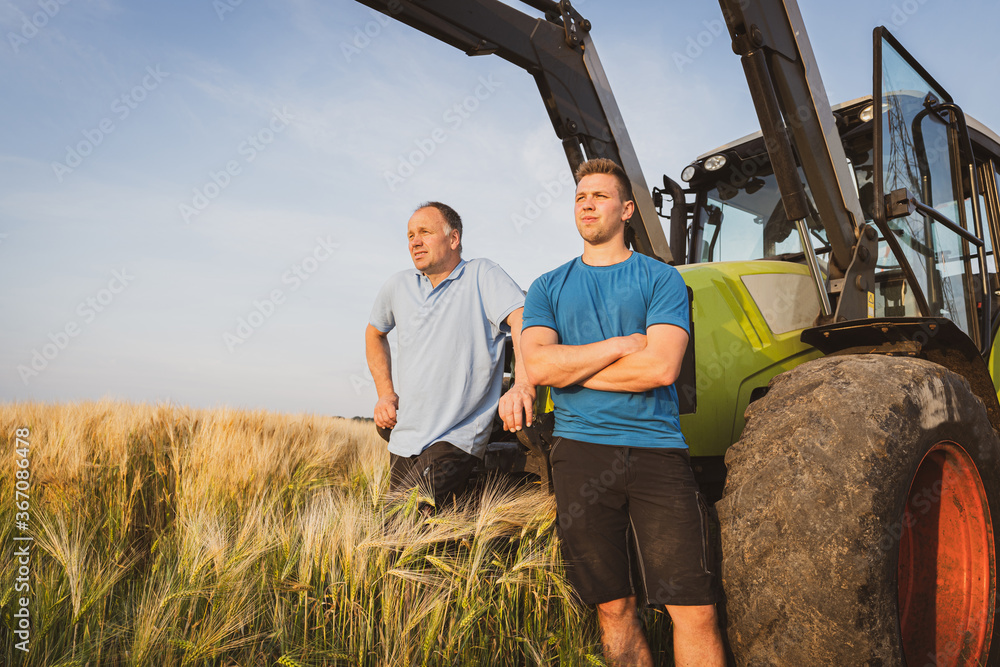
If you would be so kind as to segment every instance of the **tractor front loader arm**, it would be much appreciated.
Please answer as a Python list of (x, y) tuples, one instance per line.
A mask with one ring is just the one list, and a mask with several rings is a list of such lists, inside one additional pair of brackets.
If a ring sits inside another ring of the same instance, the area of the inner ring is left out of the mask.
[(805, 187), (797, 169), (801, 167), (832, 250), (827, 290), (836, 307), (835, 321), (862, 319), (868, 316), (869, 291), (873, 288), (877, 233), (866, 222), (828, 99), (801, 15), (795, 0), (719, 0), (733, 43), (733, 51), (740, 56), (788, 219), (798, 222), (808, 215)]
[(628, 133), (589, 34), (590, 22), (580, 16), (567, 0), (557, 3), (550, 0), (525, 0), (525, 4), (545, 13), (545, 18), (534, 17), (496, 0), (357, 0), (368, 6), (461, 50), (470, 56), (494, 54), (527, 71), (534, 77), (555, 132), (562, 142), (572, 170), (588, 158), (607, 157), (622, 165), (631, 182), (636, 208), (630, 222), (629, 241), (636, 250), (666, 262), (673, 262), (669, 245), (660, 223)]

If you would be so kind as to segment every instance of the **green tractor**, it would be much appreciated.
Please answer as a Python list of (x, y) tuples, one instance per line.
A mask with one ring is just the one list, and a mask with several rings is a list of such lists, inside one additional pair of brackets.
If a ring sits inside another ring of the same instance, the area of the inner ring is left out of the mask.
[[(545, 15), (537, 19), (496, 0), (359, 0), (472, 55), (495, 54), (532, 73), (572, 168), (591, 157), (610, 157), (626, 167), (638, 207), (629, 229), (632, 248), (678, 266), (692, 296), (692, 338), (678, 384), (682, 426), (702, 488), (715, 500), (721, 531), (721, 575), (728, 640), (736, 663), (754, 665), (967, 665), (1000, 664), (1000, 640), (995, 632), (997, 543), (991, 516), (1000, 516), (1000, 407), (994, 370), (1000, 296), (994, 246), (1000, 238), (1000, 137), (965, 114), (940, 85), (882, 27), (875, 30), (873, 96), (831, 108), (795, 0), (719, 0), (760, 120), (761, 132), (703, 155), (683, 170), (682, 185), (665, 176), (662, 188), (648, 189), (589, 34), (590, 24), (567, 1), (521, 0)], [(547, 480), (546, 440), (543, 426), (520, 433), (525, 468)]]
[[(1000, 168), (1000, 137), (968, 117), (886, 31), (876, 29), (876, 90), (873, 96), (832, 109), (834, 132), (829, 151), (847, 172), (843, 191), (849, 225), (831, 225), (830, 183), (807, 172), (809, 145), (789, 122), (795, 154), (789, 187), (783, 183), (767, 132), (705, 155), (683, 171), (692, 198), (681, 272), (693, 293), (695, 374), (686, 394), (698, 402), (680, 423), (710, 482), (725, 477), (725, 491), (716, 506), (722, 530), (722, 580), (726, 594), (729, 640), (740, 664), (993, 664), (1000, 659), (993, 635), (996, 588), (996, 541), (991, 517), (1000, 511), (1000, 442), (996, 383), (993, 377), (998, 287), (992, 240), (1000, 230), (997, 185)], [(762, 127), (772, 119), (761, 112), (760, 87), (754, 92)], [(788, 203), (795, 186), (804, 201)]]

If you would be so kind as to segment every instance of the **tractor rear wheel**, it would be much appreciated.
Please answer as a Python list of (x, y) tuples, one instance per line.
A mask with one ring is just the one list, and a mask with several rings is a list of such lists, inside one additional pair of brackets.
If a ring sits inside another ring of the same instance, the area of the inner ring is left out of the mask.
[(1000, 443), (981, 402), (961, 376), (924, 360), (873, 355), (845, 355), (812, 361), (774, 379), (767, 394), (749, 407), (743, 436), (727, 453), (728, 476), (724, 495), (717, 505), (721, 528), (728, 637), (738, 665), (976, 665), (1000, 663), (1000, 641), (994, 641), (997, 546), (992, 517), (1000, 517)]

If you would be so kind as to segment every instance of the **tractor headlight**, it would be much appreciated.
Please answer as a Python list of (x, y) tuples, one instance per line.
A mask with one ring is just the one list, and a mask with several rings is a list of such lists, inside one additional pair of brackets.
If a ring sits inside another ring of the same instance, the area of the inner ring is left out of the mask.
[(704, 166), (707, 171), (716, 171), (724, 167), (727, 162), (727, 158), (723, 155), (719, 154), (710, 157), (705, 160)]

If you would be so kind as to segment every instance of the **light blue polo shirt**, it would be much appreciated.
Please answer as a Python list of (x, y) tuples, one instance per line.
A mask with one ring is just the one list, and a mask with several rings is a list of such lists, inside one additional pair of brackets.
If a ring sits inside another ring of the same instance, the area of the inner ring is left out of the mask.
[(389, 451), (403, 457), (416, 455), (435, 442), (446, 441), (469, 453), (480, 456), (487, 443), (502, 390), (504, 341), (509, 328), (504, 321), (509, 314), (524, 305), (524, 293), (500, 266), (486, 258), (461, 261), (446, 279), (433, 288), (428, 278), (416, 269), (405, 270), (390, 277), (378, 294), (369, 320), (371, 325), (385, 333), (395, 328), (397, 332), (397, 350), (392, 360), (395, 391), (400, 398), (396, 424), (391, 433)]

